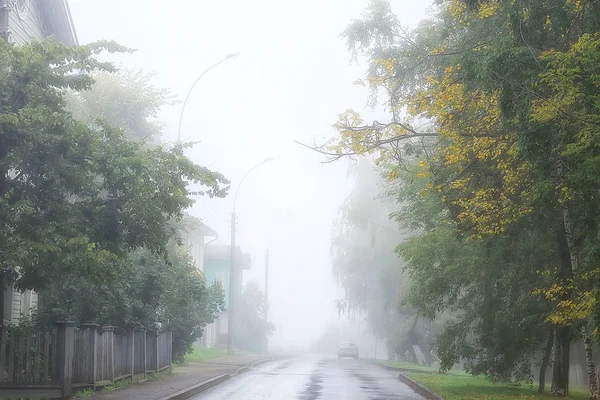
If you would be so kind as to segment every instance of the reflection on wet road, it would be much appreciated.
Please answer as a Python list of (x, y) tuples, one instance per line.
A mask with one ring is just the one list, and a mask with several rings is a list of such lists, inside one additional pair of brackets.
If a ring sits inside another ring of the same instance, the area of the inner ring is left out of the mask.
[(198, 400), (214, 400), (218, 399), (245, 400), (270, 399), (283, 400), (327, 400), (331, 399), (340, 400), (422, 400), (422, 398), (397, 379), (397, 373), (392, 373), (368, 362), (324, 357), (296, 357), (263, 364), (218, 385), (192, 398)]

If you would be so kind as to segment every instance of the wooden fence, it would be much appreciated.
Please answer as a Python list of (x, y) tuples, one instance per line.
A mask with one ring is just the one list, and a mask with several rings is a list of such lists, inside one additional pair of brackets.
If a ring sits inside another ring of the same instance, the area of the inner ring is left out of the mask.
[(172, 357), (172, 333), (153, 334), (142, 331), (116, 331), (114, 327), (85, 324), (76, 329), (72, 322), (58, 323), (56, 328), (48, 331), (29, 334), (10, 333), (6, 328), (0, 326), (0, 398), (45, 398), (60, 399), (67, 398), (76, 390), (86, 388), (96, 388), (126, 379), (134, 381), (144, 379), (148, 373), (163, 371), (171, 367)]

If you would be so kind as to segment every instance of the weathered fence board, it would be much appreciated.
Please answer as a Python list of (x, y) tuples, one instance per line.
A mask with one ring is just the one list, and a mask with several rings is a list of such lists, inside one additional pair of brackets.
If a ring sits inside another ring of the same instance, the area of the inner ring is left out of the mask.
[(153, 334), (142, 331), (115, 332), (114, 327), (110, 326), (99, 327), (95, 324), (84, 324), (76, 329), (72, 323), (59, 323), (58, 328), (45, 332), (17, 333), (0, 326), (0, 393), (2, 397), (27, 398), (64, 398), (70, 395), (75, 388), (89, 387), (93, 388), (113, 383), (121, 379), (139, 380), (144, 378), (148, 373), (163, 370), (171, 366), (172, 334), (168, 332)]
[(126, 333), (119, 333), (114, 335), (114, 369), (115, 379), (120, 379), (126, 376), (131, 376), (132, 372), (131, 362), (132, 352), (130, 345), (131, 336)]
[(147, 342), (146, 335), (146, 331), (135, 331), (134, 334), (134, 341), (133, 348), (134, 346), (133, 359), (134, 364), (133, 371), (134, 377), (144, 376), (146, 371), (146, 357), (147, 353), (146, 346)]
[(161, 370), (171, 365), (171, 348), (170, 344), (171, 340), (171, 332), (162, 332), (158, 337), (157, 343), (158, 361), (158, 369)]
[[(5, 365), (6, 357), (7, 335), (7, 331), (3, 329), (0, 329), (0, 365), (3, 366)], [(0, 383), (1, 383), (5, 381), (5, 372), (3, 367), (0, 373)]]
[(146, 350), (146, 368), (147, 372), (153, 372), (158, 371), (158, 365), (157, 342), (157, 334), (147, 333)]

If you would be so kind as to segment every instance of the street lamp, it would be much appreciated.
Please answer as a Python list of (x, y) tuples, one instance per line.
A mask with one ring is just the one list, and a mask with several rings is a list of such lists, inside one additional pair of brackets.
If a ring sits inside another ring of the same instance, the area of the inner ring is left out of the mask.
[(240, 53), (231, 53), (227, 55), (221, 60), (208, 68), (198, 76), (189, 89), (185, 99), (183, 103), (181, 111), (179, 120), (178, 129), (177, 144), (181, 144), (181, 134), (182, 120), (184, 113), (184, 111), (191, 93), (200, 79), (207, 73), (212, 69), (230, 59), (236, 58)]
[(235, 236), (236, 216), (235, 212), (238, 194), (243, 183), (249, 174), (257, 168), (273, 160), (274, 158), (270, 157), (251, 168), (243, 177), (238, 186), (234, 199), (232, 212), (231, 227), (230, 261), (229, 286), (229, 298), (228, 321), (228, 339), (227, 346), (228, 354), (233, 354), (233, 333), (235, 305), (235, 295), (237, 280), (237, 270), (235, 264)]

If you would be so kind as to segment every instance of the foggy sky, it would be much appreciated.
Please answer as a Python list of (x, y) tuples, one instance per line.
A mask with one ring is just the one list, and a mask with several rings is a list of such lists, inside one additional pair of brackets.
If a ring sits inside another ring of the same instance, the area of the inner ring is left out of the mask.
[[(322, 166), (320, 156), (294, 144), (294, 140), (309, 140), (314, 136), (329, 137), (335, 133), (331, 127), (338, 114), (351, 107), (368, 115), (373, 111), (365, 110), (368, 91), (351, 83), (364, 74), (364, 66), (351, 65), (346, 46), (339, 35), (353, 18), (359, 18), (368, 0), (169, 0), (69, 0), (80, 44), (102, 39), (111, 39), (137, 50), (136, 54), (116, 56), (120, 66), (155, 72), (154, 85), (170, 89), (182, 101), (197, 75), (229, 53), (240, 52), (240, 56), (211, 70), (193, 90), (183, 118), (182, 139), (202, 142), (186, 152), (193, 161), (219, 171), (232, 181), (233, 191), (226, 199), (199, 198), (191, 213), (219, 232), (219, 243), (229, 244), (230, 215), (236, 186), (247, 170), (267, 157), (275, 157), (274, 161), (256, 170), (244, 183), (237, 202), (238, 226), (236, 242), (252, 255), (253, 268), (244, 280), (256, 279), (263, 283), (265, 248), (271, 248), (270, 317), (278, 329), (271, 343), (275, 345), (307, 344), (321, 332), (327, 322), (338, 318), (332, 301), (342, 295), (331, 279), (329, 251), (331, 226), (339, 207), (352, 187), (352, 181), (347, 178), (347, 160)], [(403, 23), (414, 26), (424, 15), (432, 0), (396, 0), (393, 7)], [(181, 107), (181, 103), (163, 110), (161, 118), (167, 125), (163, 141), (175, 142)]]

